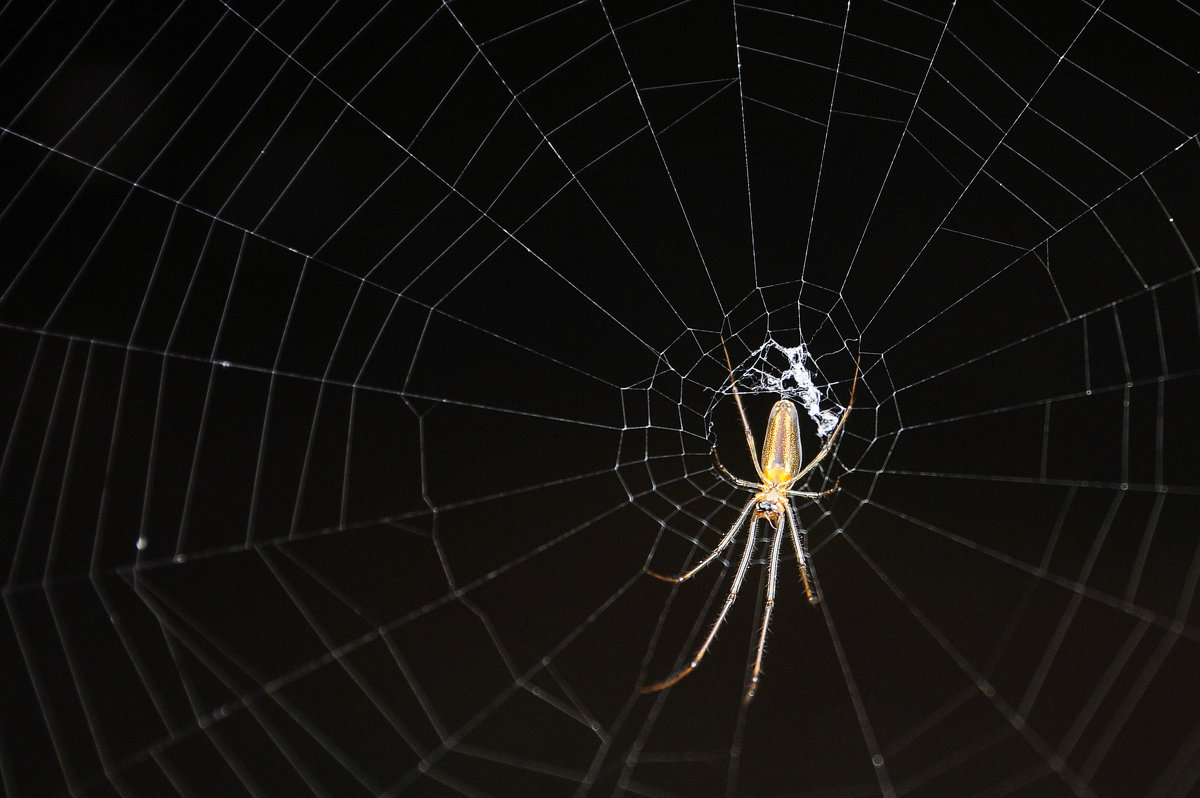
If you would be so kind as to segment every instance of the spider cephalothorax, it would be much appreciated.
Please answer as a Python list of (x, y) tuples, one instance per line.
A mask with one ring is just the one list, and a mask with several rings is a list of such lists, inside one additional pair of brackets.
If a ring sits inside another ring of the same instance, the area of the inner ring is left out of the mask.
[(755, 514), (759, 517), (765, 518), (774, 524), (778, 522), (779, 518), (784, 512), (784, 499), (775, 488), (755, 495)]
[(756, 453), (756, 446), (737, 388), (729, 355), (722, 337), (722, 346), (729, 371), (730, 381), (750, 454), (759, 482), (754, 482), (733, 476), (721, 463), (714, 443), (712, 453), (719, 470), (737, 486), (754, 492), (731, 527), (711, 553), (692, 569), (674, 578), (648, 570), (651, 576), (670, 582), (684, 582), (716, 559), (731, 542), (749, 517), (749, 528), (747, 541), (728, 595), (708, 635), (688, 665), (669, 679), (644, 687), (643, 692), (657, 691), (674, 684), (696, 668), (710, 646), (716, 633), (736, 599), (748, 568), (757, 537), (758, 521), (765, 520), (774, 529), (761, 627), (754, 666), (747, 690), (746, 701), (753, 697), (760, 676), (764, 647), (776, 590), (779, 554), (784, 528), (789, 529), (806, 595), (813, 605), (820, 599), (813, 591), (808, 574), (808, 556), (803, 534), (796, 521), (790, 498), (818, 499), (837, 490), (837, 483), (823, 491), (793, 490), (794, 486), (830, 454), (844, 426), (852, 406), (858, 375), (857, 364), (846, 409), (816, 456), (802, 467), (798, 410), (789, 399), (779, 399), (770, 411), (761, 457)]

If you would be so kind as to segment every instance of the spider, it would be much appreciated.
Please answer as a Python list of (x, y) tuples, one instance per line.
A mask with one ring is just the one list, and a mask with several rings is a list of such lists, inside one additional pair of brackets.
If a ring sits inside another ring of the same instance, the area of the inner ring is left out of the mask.
[(747, 703), (754, 695), (759, 681), (766, 637), (775, 597), (780, 549), (785, 525), (789, 530), (805, 592), (811, 605), (820, 602), (809, 580), (806, 547), (792, 508), (791, 498), (816, 499), (837, 491), (838, 483), (823, 491), (794, 490), (794, 486), (830, 454), (844, 426), (853, 403), (859, 370), (857, 362), (847, 407), (822, 448), (810, 462), (800, 468), (799, 415), (795, 404), (787, 399), (780, 398), (770, 410), (761, 458), (756, 455), (756, 444), (737, 389), (730, 358), (722, 336), (721, 342), (729, 372), (732, 390), (743, 427), (747, 445), (759, 482), (745, 480), (731, 474), (720, 461), (715, 444), (712, 451), (715, 462), (722, 473), (736, 485), (753, 493), (730, 528), (711, 553), (692, 569), (674, 577), (647, 570), (649, 575), (664, 581), (678, 583), (686, 581), (720, 556), (749, 517), (748, 538), (728, 595), (707, 636), (687, 666), (666, 680), (644, 687), (642, 693), (658, 691), (677, 683), (698, 666), (735, 601), (744, 580), (757, 537), (758, 522), (765, 519), (774, 530), (757, 652), (745, 699)]

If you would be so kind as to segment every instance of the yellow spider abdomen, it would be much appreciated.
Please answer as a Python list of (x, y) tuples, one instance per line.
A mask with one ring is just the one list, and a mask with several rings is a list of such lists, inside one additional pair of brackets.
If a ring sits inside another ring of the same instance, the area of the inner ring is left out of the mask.
[(763, 475), (768, 484), (779, 485), (791, 479), (798, 471), (802, 464), (799, 435), (799, 415), (794, 402), (781, 398), (773, 407), (769, 415), (761, 460)]

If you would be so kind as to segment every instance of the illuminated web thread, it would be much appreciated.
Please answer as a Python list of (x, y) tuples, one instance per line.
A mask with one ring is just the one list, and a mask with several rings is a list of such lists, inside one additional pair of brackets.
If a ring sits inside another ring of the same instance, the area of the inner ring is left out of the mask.
[(752, 367), (746, 371), (753, 392), (770, 393), (798, 401), (816, 425), (818, 437), (827, 437), (836, 426), (844, 407), (836, 405), (832, 408), (821, 409), (821, 404), (825, 397), (822, 390), (818, 387), (807, 363), (813, 359), (805, 343), (792, 347), (786, 347), (772, 340), (765, 343), (755, 352), (755, 358), (767, 363), (767, 354), (772, 347), (787, 359), (787, 366), (781, 371), (775, 372), (761, 366)]

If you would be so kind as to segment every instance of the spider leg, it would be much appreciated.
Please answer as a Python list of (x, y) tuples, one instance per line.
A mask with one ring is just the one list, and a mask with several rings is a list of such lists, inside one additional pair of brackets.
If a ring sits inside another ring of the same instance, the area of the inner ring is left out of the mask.
[(716, 559), (729, 544), (754, 506), (757, 495), (748, 501), (735, 521), (731, 526), (726, 534), (710, 554), (703, 559), (700, 563), (690, 570), (676, 577), (667, 576), (650, 570), (645, 571), (648, 575), (664, 581), (676, 583), (685, 581)]
[(736, 385), (730, 357), (722, 335), (720, 340), (729, 371), (730, 381), (732, 390), (741, 420), (747, 444), (756, 473), (762, 482), (767, 482), (759, 461), (756, 443), (745, 413)]
[(673, 676), (663, 681), (642, 688), (641, 693), (654, 692), (669, 687), (682, 679), (697, 667), (706, 653), (719, 629), (736, 599), (747, 571), (757, 534), (757, 516), (751, 522), (746, 546), (728, 595), (722, 608), (712, 626), (708, 635), (687, 666)]
[(721, 462), (715, 444), (711, 451), (715, 462), (721, 472), (730, 480), (741, 487), (751, 489), (758, 492), (763, 486), (738, 477), (729, 472)]
[(820, 491), (805, 491), (787, 490), (781, 491), (787, 496), (802, 498), (819, 498), (833, 493), (837, 491), (839, 483), (835, 481), (834, 485), (827, 489)]
[(861, 355), (856, 362), (856, 370), (853, 377), (849, 401), (837, 425), (828, 438), (822, 448), (806, 466), (780, 487), (787, 490), (807, 474), (829, 454), (840, 435), (853, 405), (855, 392), (860, 369)]
[(799, 569), (806, 595), (810, 604), (816, 604), (820, 601), (819, 596), (815, 594), (811, 587), (808, 575), (808, 556), (805, 544), (802, 540), (796, 520), (790, 502), (786, 506), (787, 518), (796, 555)]
[(763, 617), (754, 666), (744, 702), (749, 702), (754, 696), (759, 681), (766, 638), (776, 594), (778, 563), (781, 540), (786, 519), (781, 514), (776, 528), (771, 550), (768, 579), (763, 606)]

